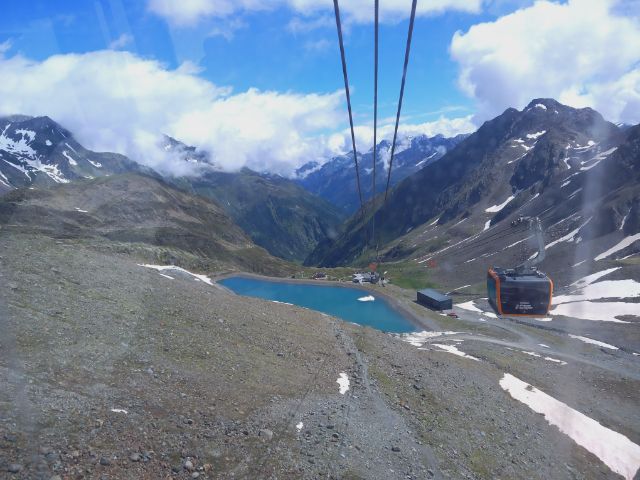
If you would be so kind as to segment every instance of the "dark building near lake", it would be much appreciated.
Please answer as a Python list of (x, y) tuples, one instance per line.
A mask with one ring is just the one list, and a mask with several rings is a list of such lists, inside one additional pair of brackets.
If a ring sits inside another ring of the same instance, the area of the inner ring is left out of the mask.
[(417, 292), (417, 302), (422, 305), (435, 310), (443, 310), (452, 309), (452, 299), (448, 296), (440, 293), (432, 289), (424, 289)]

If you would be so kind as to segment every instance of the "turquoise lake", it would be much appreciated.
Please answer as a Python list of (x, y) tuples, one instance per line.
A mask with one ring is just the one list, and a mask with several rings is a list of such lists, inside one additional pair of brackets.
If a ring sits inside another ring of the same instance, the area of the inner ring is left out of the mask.
[[(386, 332), (401, 333), (416, 331), (416, 327), (387, 301), (375, 293), (347, 287), (314, 285), (310, 284), (274, 282), (258, 279), (242, 277), (232, 277), (217, 282), (236, 293), (241, 295), (288, 303), (315, 310), (340, 318), (346, 321), (375, 328)], [(364, 302), (357, 299), (372, 295), (376, 300)]]

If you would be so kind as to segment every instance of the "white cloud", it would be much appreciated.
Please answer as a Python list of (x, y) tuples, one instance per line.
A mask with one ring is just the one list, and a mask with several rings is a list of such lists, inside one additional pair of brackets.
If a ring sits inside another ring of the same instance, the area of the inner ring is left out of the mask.
[[(203, 19), (212, 18), (224, 18), (238, 13), (271, 10), (286, 6), (298, 14), (309, 17), (318, 14), (325, 14), (333, 9), (333, 4), (331, 0), (271, 0), (267, 2), (263, 0), (182, 0), (178, 2), (174, 0), (148, 0), (148, 9), (161, 16), (174, 25), (179, 26), (193, 26)], [(455, 10), (476, 13), (480, 11), (482, 0), (432, 0), (418, 2), (417, 15), (429, 15), (441, 13), (447, 10)], [(343, 1), (340, 7), (346, 21), (353, 21), (359, 23), (368, 23), (373, 21), (373, 12), (371, 0), (349, 0)], [(411, 9), (411, 0), (385, 0), (380, 3), (380, 21), (395, 22), (408, 17)], [(299, 22), (290, 27), (300, 26)]]
[[(72, 131), (80, 143), (92, 150), (118, 152), (162, 172), (185, 173), (185, 164), (160, 146), (161, 135), (166, 134), (211, 153), (214, 161), (228, 171), (245, 167), (289, 175), (299, 166), (311, 160), (322, 162), (331, 156), (349, 150), (348, 131), (342, 129), (346, 120), (343, 92), (316, 94), (284, 93), (252, 89), (235, 93), (229, 88), (217, 86), (197, 76), (198, 66), (186, 62), (176, 69), (169, 70), (159, 62), (141, 58), (130, 52), (106, 50), (82, 54), (55, 55), (43, 61), (34, 61), (18, 55), (8, 58), (0, 53), (0, 115), (19, 113), (33, 116), (48, 115)], [(401, 127), (401, 135), (436, 134), (452, 135), (474, 130), (470, 117), (451, 119), (441, 117), (438, 121)], [(368, 126), (357, 126), (359, 150), (367, 151), (372, 141), (372, 129)], [(380, 138), (391, 138), (393, 125), (387, 124), (380, 127)]]
[(127, 34), (123, 34), (109, 44), (108, 48), (114, 50), (122, 49), (123, 48), (127, 46), (133, 42), (133, 38), (131, 35)]
[(13, 44), (11, 40), (12, 39), (9, 39), (1, 43), (0, 44), (0, 55), (2, 55), (11, 49)]
[(129, 52), (108, 50), (83, 54), (55, 55), (41, 62), (30, 60), (20, 56), (6, 58), (0, 55), (0, 114), (48, 115), (73, 132), (81, 143), (90, 149), (123, 153), (140, 162), (163, 171), (175, 170), (177, 161), (157, 145), (160, 135), (164, 133), (211, 152), (216, 162), (228, 170), (245, 166), (287, 173), (304, 161), (320, 158), (327, 153), (324, 138), (320, 133), (339, 125), (343, 118), (341, 93), (321, 94), (306, 94), (263, 92), (253, 89), (233, 95), (229, 88), (222, 88), (194, 75), (193, 65), (184, 65), (174, 70), (167, 69), (158, 62), (141, 58)]
[(623, 121), (632, 123), (640, 121), (640, 22), (637, 16), (621, 15), (629, 1), (601, 0), (570, 0), (566, 3), (541, 1), (491, 22), (474, 25), (466, 33), (456, 32), (450, 46), (451, 55), (460, 65), (459, 84), (463, 91), (478, 101), (480, 119), (492, 117), (510, 106), (521, 108), (535, 97), (552, 97), (574, 106), (591, 106), (613, 121)]
[[(409, 136), (413, 137), (424, 135), (431, 137), (440, 134), (446, 137), (452, 137), (460, 134), (471, 133), (478, 128), (473, 122), (473, 115), (456, 118), (449, 118), (442, 116), (437, 120), (418, 124), (401, 123), (399, 127), (397, 144), (401, 143)], [(331, 136), (327, 141), (328, 148), (335, 155), (350, 152), (352, 148), (349, 128), (344, 130)], [(356, 145), (358, 152), (368, 152), (373, 146), (373, 125), (357, 125), (354, 129), (356, 140)], [(378, 142), (385, 140), (392, 141), (395, 123), (386, 123), (378, 126)]]

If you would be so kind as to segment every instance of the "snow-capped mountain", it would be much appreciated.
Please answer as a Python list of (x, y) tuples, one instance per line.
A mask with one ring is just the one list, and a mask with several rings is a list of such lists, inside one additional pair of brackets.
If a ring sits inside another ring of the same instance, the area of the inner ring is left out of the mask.
[(92, 178), (130, 171), (148, 171), (123, 155), (112, 153), (97, 153), (86, 149), (75, 140), (72, 134), (48, 117), (9, 116), (0, 119), (0, 192), (32, 185), (51, 185), (84, 178)]
[[(496, 236), (494, 232), (508, 230), (509, 223), (520, 215), (541, 217), (546, 233), (549, 251), (545, 266), (557, 279), (571, 271), (572, 265), (582, 262), (588, 267), (597, 255), (619, 243), (626, 236), (640, 233), (640, 154), (638, 148), (640, 125), (623, 129), (607, 121), (597, 112), (589, 108), (574, 109), (551, 99), (535, 99), (522, 111), (511, 108), (483, 125), (440, 160), (409, 176), (395, 187), (386, 204), (377, 209), (376, 230), (387, 259), (413, 258), (417, 262), (445, 262), (451, 276), (462, 269), (478, 281), (485, 275), (487, 263), (498, 262), (502, 265), (518, 264), (525, 239)], [(355, 215), (345, 226), (342, 236), (319, 245), (307, 261), (311, 264), (334, 265), (347, 263), (367, 256), (366, 249), (370, 224)], [(475, 248), (465, 245), (471, 238), (486, 239), (484, 244)], [(456, 241), (465, 249), (458, 252)], [(620, 255), (630, 252), (620, 249)]]
[[(309, 162), (296, 171), (297, 182), (311, 192), (320, 196), (348, 214), (353, 213), (359, 206), (359, 202), (355, 177), (355, 167), (352, 153), (335, 157), (321, 165), (317, 162)], [(403, 137), (396, 146), (391, 181), (392, 186), (430, 164), (437, 161), (464, 139), (468, 135), (460, 135), (450, 138), (439, 135), (432, 137), (420, 135), (415, 137)], [(391, 145), (389, 141), (383, 140), (377, 145), (376, 178), (376, 191), (379, 195), (384, 189), (386, 184)], [(373, 175), (373, 148), (366, 153), (358, 155), (362, 193), (366, 200), (371, 198)]]

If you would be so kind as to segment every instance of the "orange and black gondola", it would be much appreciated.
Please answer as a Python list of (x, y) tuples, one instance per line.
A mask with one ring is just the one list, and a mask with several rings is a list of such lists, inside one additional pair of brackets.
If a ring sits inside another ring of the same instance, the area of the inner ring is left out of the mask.
[(512, 223), (514, 227), (524, 222), (528, 223), (538, 243), (538, 254), (517, 267), (509, 269), (497, 267), (490, 267), (487, 274), (487, 289), (488, 301), (497, 314), (504, 316), (517, 316), (538, 317), (547, 315), (551, 307), (553, 292), (553, 281), (545, 274), (537, 270), (536, 265), (540, 264), (545, 258), (545, 247), (541, 222), (538, 217), (520, 217)]
[(547, 315), (551, 306), (553, 291), (553, 282), (547, 275), (536, 270), (527, 272), (519, 272), (515, 269), (508, 269), (493, 267), (488, 270), (487, 279), (488, 300), (493, 308), (499, 315), (512, 316), (533, 316), (537, 317)]

